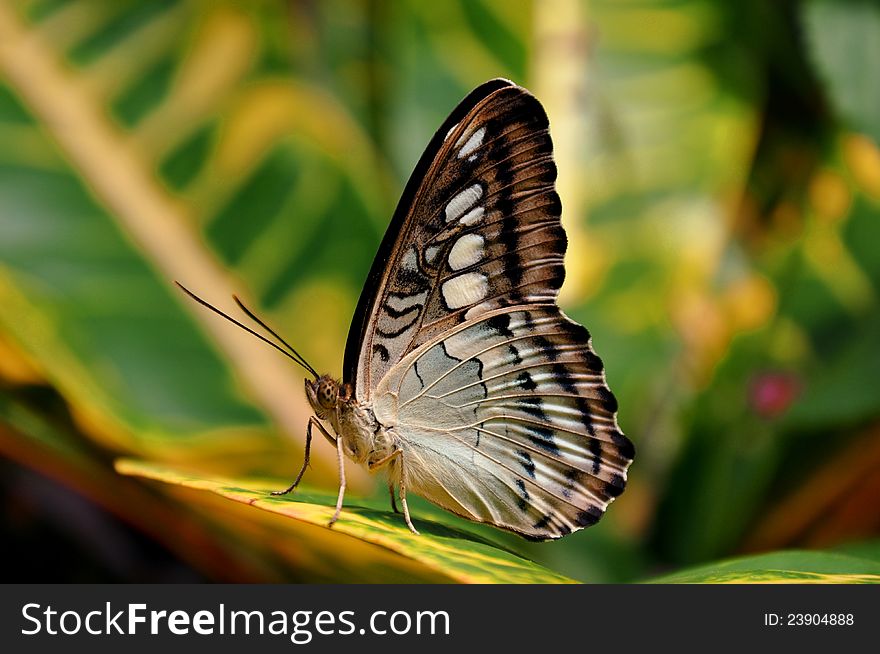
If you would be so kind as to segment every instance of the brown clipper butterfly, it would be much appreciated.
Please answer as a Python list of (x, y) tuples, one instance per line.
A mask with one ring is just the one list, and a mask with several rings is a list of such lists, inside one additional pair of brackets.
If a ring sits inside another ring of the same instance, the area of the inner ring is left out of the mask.
[(561, 313), (555, 301), (564, 277), (563, 256), (566, 248), (547, 115), (534, 95), (506, 79), (493, 79), (474, 89), (452, 112), (430, 142), (410, 178), (382, 242), (357, 305), (346, 344), (342, 382), (320, 375), (289, 345), (239, 302), (241, 308), (279, 340), (289, 352), (191, 294), (195, 299), (290, 356), (315, 378), (304, 383), (314, 414), (308, 422), (304, 465), (286, 493), (295, 489), (307, 466), (313, 426), (338, 449), (340, 485), (334, 523), (339, 516), (345, 488), (343, 455), (372, 469), (387, 468), (393, 508), (396, 485), (407, 525), (415, 533), (405, 497), (409, 490), (456, 514), (540, 540), (557, 538), (598, 522), (610, 502), (623, 491), (635, 448), (616, 423), (617, 402), (605, 382), (602, 360), (592, 351), (589, 331)]

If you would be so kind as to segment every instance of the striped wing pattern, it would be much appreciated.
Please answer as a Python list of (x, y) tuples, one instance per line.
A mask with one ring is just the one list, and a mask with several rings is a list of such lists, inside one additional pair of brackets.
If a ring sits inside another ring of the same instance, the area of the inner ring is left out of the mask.
[(360, 344), (355, 386), (360, 399), (366, 399), (385, 374), (410, 351), (465, 321), (493, 308), (524, 303), (553, 302), (564, 277), (563, 258), (566, 240), (559, 219), (561, 205), (554, 187), (556, 173), (546, 114), (538, 101), (525, 90), (506, 82), (480, 101), (456, 123), (444, 125), (435, 137), (437, 151), (411, 202), (400, 201), (409, 208), (387, 261), (383, 261), (383, 273)]
[(588, 330), (565, 317), (554, 304), (496, 309), (463, 324), (452, 333), (421, 346), (393, 368), (377, 388), (375, 411), (380, 423), (396, 425), (403, 442), (409, 488), (447, 509), (476, 521), (486, 521), (536, 539), (557, 538), (598, 521), (609, 503), (624, 490), (627, 468), (634, 454), (632, 445), (619, 429), (615, 420), (616, 402), (605, 383), (601, 362), (591, 349)]
[(601, 360), (593, 352), (588, 331), (565, 316), (554, 303), (564, 277), (563, 256), (566, 248), (547, 118), (539, 102), (525, 90), (504, 80), (492, 80), (468, 96), (437, 133), (415, 171), (370, 276), (359, 310), (365, 312), (357, 344), (355, 367), (351, 340), (346, 351), (346, 369), (359, 401), (372, 404), (378, 422), (392, 430), (400, 443), (406, 487), (445, 508), (475, 521), (488, 522), (535, 539), (557, 538), (598, 521), (611, 501), (622, 492), (635, 450), (616, 424), (616, 401), (606, 384)]

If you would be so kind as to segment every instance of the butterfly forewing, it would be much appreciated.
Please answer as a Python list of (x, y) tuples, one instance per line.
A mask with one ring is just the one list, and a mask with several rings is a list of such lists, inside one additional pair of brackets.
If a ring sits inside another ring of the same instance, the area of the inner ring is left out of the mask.
[(359, 350), (355, 385), (359, 398), (368, 399), (373, 389), (394, 364), (409, 351), (471, 317), (498, 306), (554, 300), (564, 275), (563, 258), (566, 240), (559, 221), (561, 206), (553, 185), (556, 175), (546, 115), (538, 101), (523, 89), (508, 84), (499, 88), (490, 87), (456, 123), (437, 132), (444, 138), (431, 146), (437, 150), (412, 198), (401, 224), (393, 247), (383, 259), (386, 273), (377, 283)]
[(598, 521), (610, 501), (622, 492), (634, 448), (616, 424), (616, 401), (606, 385), (601, 361), (592, 351), (588, 331), (563, 315), (554, 302), (564, 277), (563, 256), (566, 248), (547, 118), (539, 102), (525, 90), (504, 80), (493, 80), (474, 91), (450, 116), (429, 145), (409, 183), (369, 276), (347, 344), (345, 374), (360, 402), (372, 404), (378, 423), (394, 431), (403, 452), (403, 474), (409, 488), (443, 507), (476, 521), (485, 521), (538, 539), (555, 538)]

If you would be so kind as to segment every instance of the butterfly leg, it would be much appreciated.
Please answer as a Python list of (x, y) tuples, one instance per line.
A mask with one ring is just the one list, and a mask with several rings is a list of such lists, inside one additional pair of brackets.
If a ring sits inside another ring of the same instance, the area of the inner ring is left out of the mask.
[(272, 491), (270, 495), (279, 496), (287, 494), (293, 491), (299, 484), (310, 462), (310, 448), (312, 437), (312, 429), (313, 425), (317, 425), (327, 438), (334, 442), (333, 440), (315, 416), (311, 416), (309, 420), (306, 432), (306, 439), (304, 451), (304, 460), (301, 468), (293, 483), (287, 489), (280, 491)]
[(406, 523), (410, 531), (415, 535), (419, 535), (419, 533), (413, 525), (410, 515), (406, 498), (405, 474), (402, 463), (403, 460), (401, 455), (401, 474), (399, 490), (401, 502), (403, 507), (403, 511)]
[(389, 482), (388, 487), (391, 504), (392, 509), (394, 513), (399, 514), (400, 512), (397, 507), (395, 497), (394, 485), (393, 482)]
[[(391, 464), (399, 457), (402, 463), (403, 451), (398, 449), (380, 460), (368, 465), (371, 472), (385, 465)], [(401, 492), (401, 498), (404, 509), (404, 513), (407, 524), (411, 531), (418, 534), (413, 526), (409, 515), (405, 497), (405, 487), (401, 476), (400, 488)], [(394, 486), (393, 482), (389, 482), (388, 486), (393, 513), (400, 513), (396, 505), (394, 493)]]
[(335, 512), (327, 526), (331, 528), (338, 519), (341, 511), (346, 483), (345, 479), (344, 460), (344, 456), (342, 438), (337, 438), (336, 441), (338, 457), (339, 479), (339, 489)]
[[(376, 462), (367, 464), (371, 472), (387, 464), (392, 464), (394, 459), (402, 454), (402, 450), (398, 449), (391, 453), (391, 454)], [(388, 486), (389, 493), (392, 509), (394, 513), (400, 513), (397, 507), (395, 499), (394, 485), (393, 481), (389, 481)]]

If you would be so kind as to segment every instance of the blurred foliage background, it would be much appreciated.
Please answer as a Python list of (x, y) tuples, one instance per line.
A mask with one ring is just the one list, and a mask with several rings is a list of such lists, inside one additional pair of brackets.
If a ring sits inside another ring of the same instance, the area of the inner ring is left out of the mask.
[[(551, 544), (533, 544), (487, 529), (494, 541), (577, 580), (628, 581), (734, 555), (794, 548), (880, 551), (860, 544), (880, 535), (880, 3), (866, 0), (684, 0), (404, 1), (0, 0), (0, 489), (5, 580), (434, 581), (444, 577), (370, 544), (192, 492), (115, 474), (113, 460), (124, 455), (221, 476), (290, 479), (299, 467), (307, 412), (300, 372), (280, 356), (190, 303), (170, 283), (176, 278), (226, 309), (237, 291), (321, 370), (339, 374), (348, 324), (369, 265), (409, 171), (447, 112), (474, 86), (492, 77), (506, 76), (534, 91), (549, 112), (570, 247), (561, 304), (568, 314), (589, 327), (620, 407), (619, 422), (638, 447), (627, 490), (599, 525)], [(319, 438), (307, 483), (331, 495), (336, 483), (332, 448)], [(384, 485), (352, 467), (352, 501), (385, 502)]]

